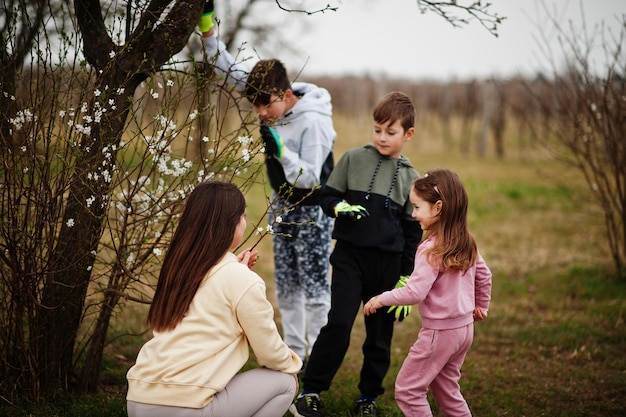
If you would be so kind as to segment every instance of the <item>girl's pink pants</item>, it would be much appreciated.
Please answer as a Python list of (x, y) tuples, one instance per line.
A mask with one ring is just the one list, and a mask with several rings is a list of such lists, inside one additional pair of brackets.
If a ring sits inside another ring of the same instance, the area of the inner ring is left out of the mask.
[(459, 381), (461, 374), (461, 367), (472, 344), (474, 327), (473, 323), (460, 328), (447, 330), (435, 330), (423, 328), (419, 332), (417, 341), (413, 344), (397, 376), (395, 387), (395, 398), (398, 405), (406, 417), (433, 417), (427, 398), (427, 392), (430, 387), (434, 398), (442, 414), (448, 417), (471, 417), (471, 412), (460, 390)]

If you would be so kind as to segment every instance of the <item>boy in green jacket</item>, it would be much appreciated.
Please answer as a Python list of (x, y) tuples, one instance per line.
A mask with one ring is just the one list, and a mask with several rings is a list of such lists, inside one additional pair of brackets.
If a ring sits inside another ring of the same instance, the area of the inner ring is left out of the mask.
[[(402, 148), (414, 135), (415, 109), (409, 97), (399, 92), (391, 92), (381, 99), (373, 111), (374, 122), (373, 143), (347, 151), (336, 165), (322, 191), (321, 207), (328, 216), (336, 218), (332, 236), (337, 241), (330, 260), (332, 266), (331, 305), (327, 323), (322, 329), (314, 345), (302, 380), (303, 389), (290, 409), (296, 417), (320, 417), (320, 392), (328, 389), (343, 360), (349, 346), (351, 329), (361, 304), (383, 291), (391, 289), (413, 270), (415, 252), (422, 235), (420, 225), (411, 217), (412, 207), (409, 198), (412, 181), (419, 176), (408, 159), (401, 155)], [(410, 309), (407, 305), (394, 308), (394, 314), (388, 314), (386, 310), (365, 317), (366, 338), (362, 346), (363, 358), (359, 384), (360, 396), (356, 404), (357, 415), (376, 415), (376, 397), (384, 393), (383, 380), (390, 366), (390, 348), (393, 332), (394, 318), (403, 319)]]

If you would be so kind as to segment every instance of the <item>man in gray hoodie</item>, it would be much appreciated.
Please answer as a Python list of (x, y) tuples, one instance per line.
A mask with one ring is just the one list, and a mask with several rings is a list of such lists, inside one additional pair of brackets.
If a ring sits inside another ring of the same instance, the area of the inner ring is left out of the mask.
[(205, 50), (218, 75), (224, 77), (231, 86), (248, 98), (260, 120), (260, 133), (265, 147), (267, 174), (274, 193), (272, 207), (269, 213), (269, 221), (273, 228), (274, 275), (278, 305), (282, 318), (283, 337), (288, 346), (301, 357), (305, 363), (320, 330), (326, 322), (330, 304), (329, 260), (331, 249), (333, 220), (324, 214), (319, 205), (320, 191), (334, 166), (333, 149), (336, 133), (333, 126), (331, 97), (327, 90), (310, 83), (298, 82), (291, 83), (284, 65), (277, 59), (261, 60), (249, 71), (229, 53), (221, 40), (216, 36), (213, 25), (213, 3), (208, 1), (199, 23)]

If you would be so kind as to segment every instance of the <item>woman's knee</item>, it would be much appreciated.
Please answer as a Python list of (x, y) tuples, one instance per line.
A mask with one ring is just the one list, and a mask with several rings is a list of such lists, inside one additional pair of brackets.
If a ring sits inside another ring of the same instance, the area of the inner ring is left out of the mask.
[(289, 374), (285, 374), (287, 377), (288, 381), (288, 385), (287, 385), (289, 394), (295, 397), (296, 392), (297, 394), (298, 386), (298, 381), (297, 376)]

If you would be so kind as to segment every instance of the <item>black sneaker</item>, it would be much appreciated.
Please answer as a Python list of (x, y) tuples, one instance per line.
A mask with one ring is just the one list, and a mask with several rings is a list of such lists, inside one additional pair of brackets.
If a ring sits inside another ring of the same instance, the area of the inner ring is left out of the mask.
[(320, 399), (319, 394), (310, 393), (310, 394), (299, 395), (296, 399), (294, 403), (290, 406), (289, 411), (296, 417), (321, 417), (321, 403)]
[(365, 416), (377, 416), (377, 407), (375, 401), (369, 400), (358, 400), (355, 407), (356, 416), (360, 417)]

